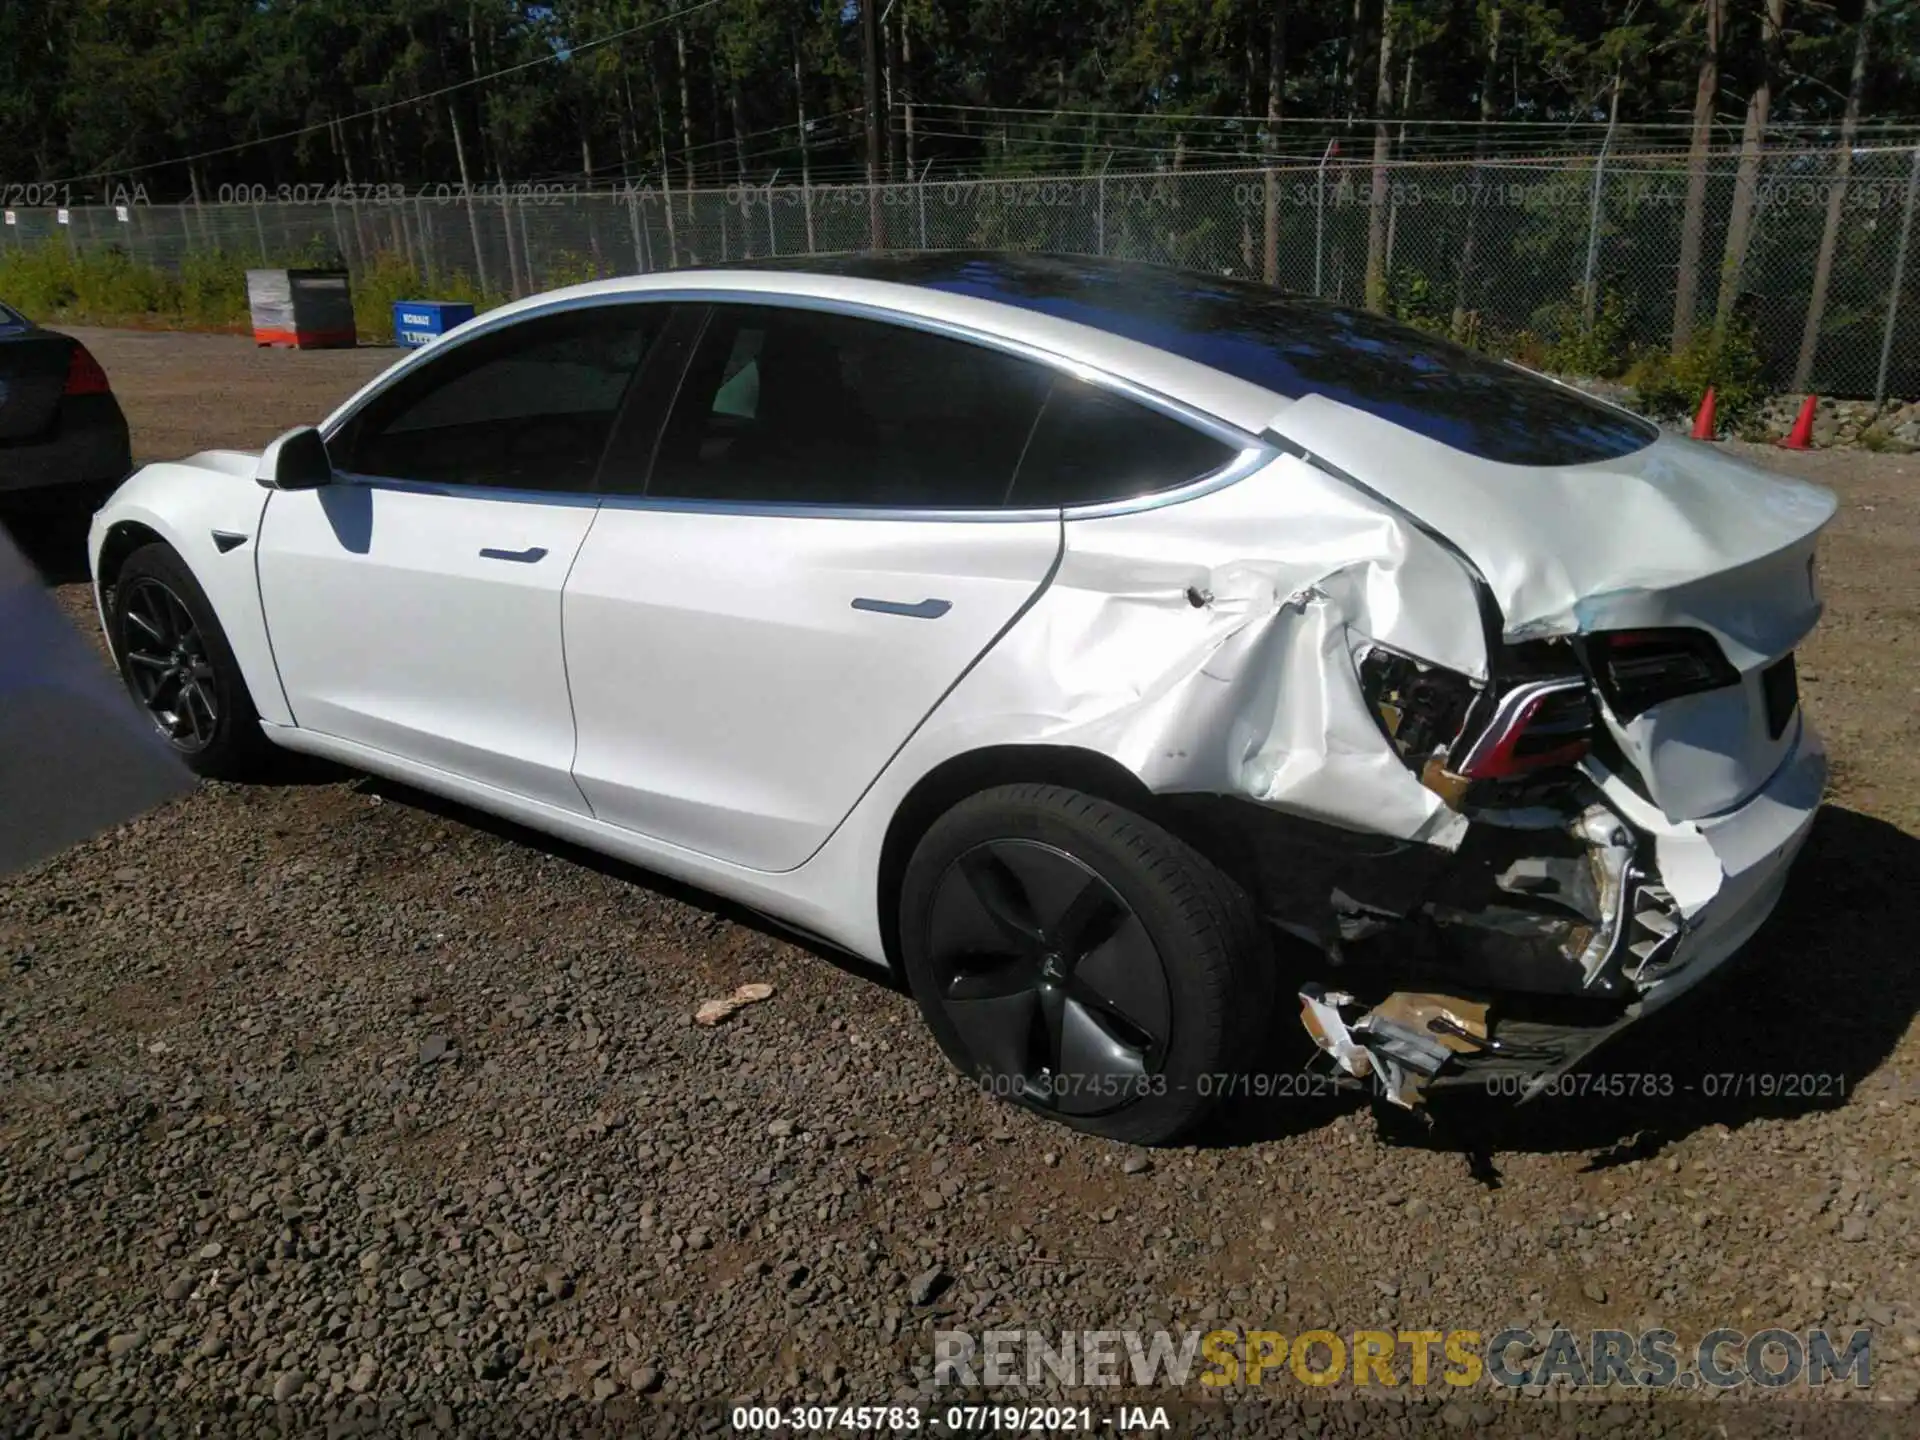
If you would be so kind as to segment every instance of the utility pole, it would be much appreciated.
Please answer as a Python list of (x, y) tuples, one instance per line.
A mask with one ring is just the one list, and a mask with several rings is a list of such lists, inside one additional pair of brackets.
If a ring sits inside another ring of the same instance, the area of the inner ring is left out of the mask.
[(877, 250), (885, 247), (882, 202), (879, 187), (882, 130), (879, 103), (878, 48), (878, 0), (860, 0), (861, 12), (866, 123), (866, 176), (869, 189), (870, 223), (870, 248)]

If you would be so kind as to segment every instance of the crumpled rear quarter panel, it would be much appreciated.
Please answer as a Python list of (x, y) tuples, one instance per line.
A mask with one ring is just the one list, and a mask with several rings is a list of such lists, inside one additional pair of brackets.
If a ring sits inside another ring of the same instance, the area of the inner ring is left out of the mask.
[(1076, 745), (1115, 757), (1155, 792), (1232, 794), (1341, 826), (1451, 847), (1467, 822), (1422, 785), (1393, 752), (1360, 690), (1352, 651), (1367, 638), (1473, 676), (1485, 676), (1487, 659), (1474, 586), (1463, 564), (1420, 530), (1337, 479), (1291, 456), (1281, 456), (1243, 480), (1195, 498), (1121, 514), (1069, 519), (1061, 565), (1050, 587), (929, 721), (945, 750), (1000, 743)]

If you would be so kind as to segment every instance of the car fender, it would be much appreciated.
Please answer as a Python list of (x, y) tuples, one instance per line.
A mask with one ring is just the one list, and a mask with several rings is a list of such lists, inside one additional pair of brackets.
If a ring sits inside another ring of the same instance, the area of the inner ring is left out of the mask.
[(260, 717), (271, 724), (292, 725), (293, 718), (282, 691), (263, 612), (256, 565), (255, 543), (271, 493), (255, 480), (256, 455), (237, 451), (206, 451), (179, 461), (148, 464), (123, 483), (94, 516), (89, 538), (89, 560), (102, 622), (106, 629), (105, 601), (100, 582), (102, 555), (118, 527), (137, 525), (158, 535), (178, 553), (204, 591), (227, 638)]

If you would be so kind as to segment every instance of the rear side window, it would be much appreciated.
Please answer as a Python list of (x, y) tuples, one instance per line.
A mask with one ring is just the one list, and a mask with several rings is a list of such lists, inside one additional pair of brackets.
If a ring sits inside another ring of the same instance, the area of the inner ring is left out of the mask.
[(1237, 452), (1230, 446), (1190, 426), (1108, 391), (1065, 376), (1056, 380), (1024, 456), (1009, 501), (1016, 507), (1068, 506), (1124, 500), (1177, 487), (1223, 468)]
[(367, 475), (443, 483), (557, 491), (588, 491), (628, 385), (664, 315), (664, 308), (625, 304), (531, 319), (456, 346), (429, 361), (370, 404), (331, 447), (341, 468)]
[(905, 508), (999, 508), (1005, 499), (1051, 379), (1041, 366), (976, 345), (880, 321), (803, 309), (716, 304), (693, 355), (661, 438), (648, 487), (649, 496), (753, 504), (797, 504)]

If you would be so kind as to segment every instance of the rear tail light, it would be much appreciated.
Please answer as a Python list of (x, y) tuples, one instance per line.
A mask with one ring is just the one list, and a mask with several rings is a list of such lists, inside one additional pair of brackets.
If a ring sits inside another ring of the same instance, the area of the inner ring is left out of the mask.
[(1593, 636), (1588, 653), (1597, 681), (1617, 719), (1623, 723), (1664, 701), (1739, 683), (1740, 677), (1709, 633), (1695, 629), (1670, 628), (1608, 632)]
[(1492, 719), (1465, 747), (1464, 754), (1449, 769), (1471, 781), (1504, 779), (1546, 768), (1575, 764), (1589, 752), (1596, 719), (1587, 682), (1582, 678), (1566, 677), (1525, 682), (1503, 693), (1494, 704)]
[(75, 342), (71, 353), (64, 391), (66, 396), (78, 396), (110, 393), (110, 383), (104, 370), (85, 347)]
[(1797, 675), (1795, 656), (1790, 653), (1761, 672), (1762, 691), (1770, 739), (1777, 740), (1784, 732), (1798, 706)]

